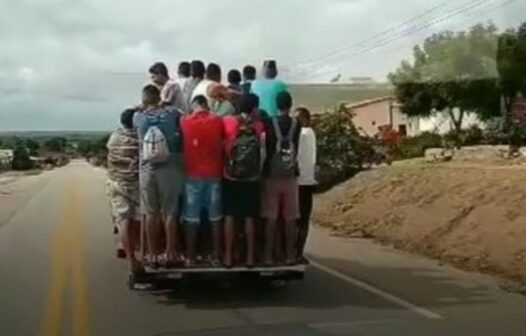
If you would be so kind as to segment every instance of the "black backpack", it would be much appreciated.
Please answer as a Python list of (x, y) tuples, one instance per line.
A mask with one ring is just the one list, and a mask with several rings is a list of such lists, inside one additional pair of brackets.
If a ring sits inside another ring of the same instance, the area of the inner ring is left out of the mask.
[(270, 163), (270, 177), (284, 178), (295, 177), (297, 172), (297, 165), (298, 167), (296, 149), (293, 142), (293, 138), (297, 128), (297, 119), (292, 118), (291, 126), (289, 132), (285, 137), (282, 135), (278, 120), (278, 118), (272, 118), (272, 122), (276, 139), (276, 149), (274, 154), (272, 155)]
[(237, 134), (227, 160), (226, 171), (228, 176), (236, 180), (254, 180), (259, 178), (261, 174), (261, 141), (258, 136), (255, 129), (254, 124), (250, 117), (241, 116), (238, 120), (238, 129)]

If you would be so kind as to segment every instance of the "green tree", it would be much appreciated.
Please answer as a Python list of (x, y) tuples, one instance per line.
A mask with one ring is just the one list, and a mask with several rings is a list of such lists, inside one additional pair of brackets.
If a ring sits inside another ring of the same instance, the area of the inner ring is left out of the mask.
[(507, 115), (510, 113), (514, 98), (516, 97), (517, 92), (521, 92), (526, 96), (526, 22), (518, 29), (512, 29), (505, 32), (499, 37), (497, 61), (498, 60), (499, 83), (506, 109)]
[(13, 155), (12, 168), (14, 170), (29, 170), (33, 168), (33, 163), (30, 158), (29, 151), (29, 149), (25, 146), (23, 142), (18, 142), (13, 151)]
[(79, 154), (85, 157), (89, 155), (91, 153), (93, 145), (91, 141), (89, 140), (84, 139), (79, 141), (77, 149)]
[(487, 119), (499, 113), (499, 92), (497, 79), (498, 75), (496, 59), (498, 41), (497, 28), (492, 24), (488, 25), (476, 25), (466, 32), (453, 32), (449, 31), (433, 35), (421, 45), (417, 45), (414, 49), (412, 62), (404, 61), (397, 70), (389, 75), (390, 81), (394, 84), (396, 97), (403, 105), (402, 112), (410, 116), (426, 117), (438, 113), (445, 113), (451, 120), (456, 134), (461, 132), (464, 117), (468, 113), (476, 113), (481, 119)]
[(32, 156), (37, 156), (40, 149), (40, 145), (37, 141), (27, 138), (24, 142), (29, 151), (29, 155)]
[(52, 152), (61, 153), (65, 151), (67, 146), (67, 139), (62, 137), (57, 137), (47, 140), (44, 144), (44, 146), (47, 150)]

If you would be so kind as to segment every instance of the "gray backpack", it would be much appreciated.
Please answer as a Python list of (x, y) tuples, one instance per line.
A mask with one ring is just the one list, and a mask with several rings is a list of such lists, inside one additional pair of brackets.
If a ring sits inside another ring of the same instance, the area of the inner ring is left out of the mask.
[(272, 122), (276, 139), (276, 149), (274, 154), (272, 155), (270, 163), (270, 177), (285, 178), (295, 177), (297, 172), (297, 165), (298, 167), (296, 149), (293, 142), (293, 138), (297, 127), (297, 120), (292, 117), (292, 123), (288, 134), (284, 137), (279, 126), (278, 118), (272, 118)]

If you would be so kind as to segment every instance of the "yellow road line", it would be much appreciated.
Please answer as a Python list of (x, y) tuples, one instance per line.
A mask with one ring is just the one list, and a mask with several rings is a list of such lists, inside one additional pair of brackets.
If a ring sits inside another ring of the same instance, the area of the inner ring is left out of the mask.
[(44, 318), (41, 329), (40, 335), (45, 336), (56, 336), (60, 334), (64, 302), (64, 289), (68, 271), (67, 267), (68, 243), (71, 232), (71, 226), (68, 225), (73, 217), (73, 206), (75, 190), (73, 189), (68, 193), (64, 208), (62, 210), (62, 214), (61, 220), (55, 232), (55, 238), (52, 242), (53, 246), (51, 258), (52, 264), (50, 283), (48, 293), (48, 297), (44, 313)]
[(44, 313), (44, 318), (40, 332), (41, 336), (60, 336), (63, 319), (64, 301), (64, 293), (67, 280), (72, 276), (73, 322), (73, 336), (89, 336), (89, 319), (88, 298), (85, 269), (84, 245), (83, 241), (84, 233), (83, 199), (81, 194), (73, 183), (66, 191), (64, 206), (60, 209), (62, 215), (53, 240), (51, 277), (48, 292), (48, 297)]
[(84, 235), (84, 223), (81, 210), (83, 207), (82, 197), (80, 197), (75, 204), (75, 220), (72, 224), (75, 228), (70, 247), (71, 247), (72, 264), (73, 272), (73, 297), (74, 301), (73, 310), (73, 335), (78, 336), (89, 336), (89, 327), (88, 298), (86, 280), (85, 268), (84, 243), (83, 239)]

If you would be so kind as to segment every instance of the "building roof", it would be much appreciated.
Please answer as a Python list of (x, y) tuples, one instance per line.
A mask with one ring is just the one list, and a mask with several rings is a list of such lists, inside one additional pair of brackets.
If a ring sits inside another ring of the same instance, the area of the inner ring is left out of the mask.
[(9, 149), (0, 149), (0, 157), (12, 157), (13, 155), (13, 150)]

